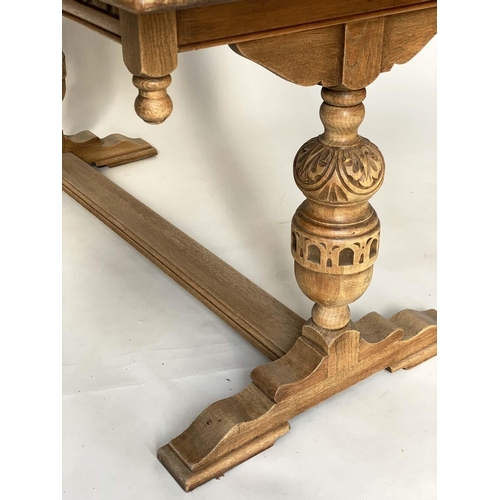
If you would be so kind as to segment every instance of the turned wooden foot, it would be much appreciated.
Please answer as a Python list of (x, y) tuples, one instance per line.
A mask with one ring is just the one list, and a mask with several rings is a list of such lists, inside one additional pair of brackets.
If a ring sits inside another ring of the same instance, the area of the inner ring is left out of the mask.
[(188, 491), (214, 478), (273, 445), (275, 441), (289, 430), (288, 420), (386, 367), (391, 371), (415, 366), (436, 354), (436, 310), (422, 312), (403, 310), (387, 320), (373, 311), (358, 321), (338, 330), (323, 329), (310, 320), (304, 325), (302, 334), (289, 352), (279, 359), (256, 368), (251, 373), (252, 383), (238, 394), (215, 403), (202, 412), (186, 431), (158, 450), (158, 458), (184, 490)]

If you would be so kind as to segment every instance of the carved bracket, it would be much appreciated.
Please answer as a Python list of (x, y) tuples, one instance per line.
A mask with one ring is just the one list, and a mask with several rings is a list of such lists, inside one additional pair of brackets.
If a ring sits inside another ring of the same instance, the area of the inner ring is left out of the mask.
[(432, 8), (330, 26), (312, 30), (280, 35), (257, 40), (232, 44), (231, 48), (237, 53), (261, 65), (283, 78), (297, 84), (307, 86), (319, 84), (325, 87), (334, 87), (343, 86), (348, 89), (361, 89), (372, 83), (381, 72), (389, 71), (393, 65), (406, 63), (428, 43), (436, 33), (437, 27), (436, 17), (437, 8)]

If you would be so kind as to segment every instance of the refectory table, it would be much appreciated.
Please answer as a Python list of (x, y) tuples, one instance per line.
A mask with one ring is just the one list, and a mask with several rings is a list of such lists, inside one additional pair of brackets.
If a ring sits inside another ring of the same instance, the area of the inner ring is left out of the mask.
[[(295, 182), (306, 198), (293, 216), (290, 247), (299, 289), (315, 303), (307, 322), (98, 172), (99, 166), (111, 167), (155, 155), (157, 150), (145, 141), (115, 134), (102, 139), (87, 131), (63, 138), (63, 189), (212, 310), (273, 361), (252, 370), (251, 383), (238, 394), (210, 405), (185, 431), (157, 451), (159, 460), (187, 492), (273, 445), (290, 428), (287, 420), (380, 370), (409, 369), (436, 355), (436, 311), (404, 310), (387, 319), (373, 312), (352, 323), (348, 306), (367, 290), (379, 249), (380, 222), (369, 200), (383, 183), (385, 164), (379, 148), (356, 132), (364, 117), (365, 88), (382, 73), (413, 58), (436, 33), (436, 2), (423, 0), (106, 0), (63, 0), (63, 15), (121, 43), (124, 61), (139, 92), (134, 104), (137, 114), (148, 123), (160, 124), (172, 113), (172, 101), (167, 91), (179, 52), (228, 44), (235, 53), (257, 63), (290, 82), (303, 86), (320, 85), (323, 102), (319, 110), (324, 132), (302, 144), (292, 165)], [(65, 91), (65, 65), (63, 56), (63, 98)]]

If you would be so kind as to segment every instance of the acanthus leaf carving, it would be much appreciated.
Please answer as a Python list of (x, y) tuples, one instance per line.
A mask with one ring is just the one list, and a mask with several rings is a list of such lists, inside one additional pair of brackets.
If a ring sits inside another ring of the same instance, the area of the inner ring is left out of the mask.
[(305, 143), (296, 156), (294, 164), (294, 175), (297, 184), (307, 197), (330, 204), (359, 202), (372, 196), (382, 183), (384, 172), (384, 160), (378, 148), (366, 138), (360, 137), (356, 143), (347, 147), (334, 147), (323, 144), (319, 138), (314, 138)]

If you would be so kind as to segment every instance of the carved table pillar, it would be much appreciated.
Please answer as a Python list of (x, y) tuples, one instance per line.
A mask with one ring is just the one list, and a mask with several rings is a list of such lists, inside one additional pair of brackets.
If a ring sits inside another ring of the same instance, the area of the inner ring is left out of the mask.
[[(381, 369), (412, 368), (436, 354), (436, 310), (420, 312), (405, 309), (388, 320), (373, 311), (353, 324), (348, 305), (363, 295), (370, 283), (379, 248), (380, 224), (376, 213), (368, 201), (383, 183), (385, 164), (380, 150), (367, 139), (358, 135), (358, 129), (364, 117), (365, 88), (383, 71), (389, 70), (395, 62), (404, 62), (421, 49), (434, 33), (433, 10), (413, 13), (351, 22), (300, 33), (287, 34), (231, 45), (235, 52), (263, 66), (289, 81), (303, 85), (321, 84), (323, 103), (320, 109), (320, 117), (325, 129), (323, 134), (306, 142), (298, 151), (293, 167), (296, 184), (306, 197), (292, 219), (291, 248), (295, 263), (295, 275), (300, 288), (313, 301), (312, 316), (304, 325), (300, 336), (290, 350), (280, 359), (254, 369), (251, 375), (252, 383), (239, 394), (211, 405), (181, 434), (157, 452), (159, 459), (184, 489), (190, 490), (271, 446), (275, 440), (289, 430), (288, 420), (325, 399)], [(409, 26), (420, 28), (420, 36), (410, 44), (400, 45)]]
[(366, 290), (372, 278), (373, 266), (377, 256), (380, 236), (380, 224), (376, 213), (367, 200), (378, 190), (382, 183), (384, 174), (384, 160), (378, 148), (368, 140), (358, 135), (357, 130), (364, 117), (364, 107), (362, 102), (366, 95), (365, 89), (351, 91), (322, 88), (324, 102), (321, 107), (320, 116), (326, 131), (320, 136), (305, 143), (297, 154), (294, 163), (294, 177), (297, 185), (308, 199), (298, 208), (292, 222), (292, 253), (295, 260), (295, 274), (300, 288), (315, 304), (312, 310), (312, 319), (318, 326), (328, 329), (338, 329), (347, 325), (350, 319), (349, 304), (359, 298)]

